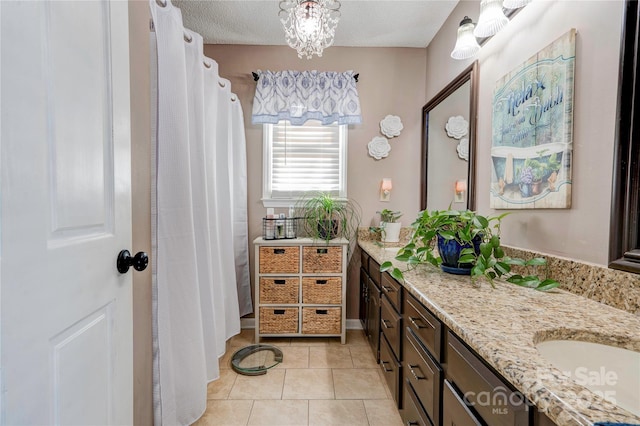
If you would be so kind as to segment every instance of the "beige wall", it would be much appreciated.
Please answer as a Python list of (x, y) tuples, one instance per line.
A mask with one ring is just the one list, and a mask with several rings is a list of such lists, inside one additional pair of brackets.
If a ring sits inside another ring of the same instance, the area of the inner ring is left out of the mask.
[[(489, 214), (491, 126), (491, 105), (495, 82), (514, 68), (572, 28), (577, 28), (576, 47), (572, 208), (563, 210), (521, 210), (507, 218), (502, 226), (503, 244), (605, 265), (608, 263), (609, 228), (619, 61), (619, 53), (623, 6), (621, 1), (537, 1), (530, 4), (516, 15), (505, 29), (486, 43), (478, 55), (480, 76), (479, 85), (476, 192), (477, 210)], [(427, 50), (426, 94), (429, 99), (473, 61), (454, 61), (449, 55), (455, 43), (456, 31), (460, 21), (466, 14), (476, 21), (479, 9), (479, 1), (461, 1)]]
[[(218, 62), (220, 75), (231, 80), (233, 92), (239, 95), (244, 111), (247, 145), (249, 236), (251, 241), (261, 234), (261, 218), (267, 213), (260, 200), (262, 195), (262, 125), (251, 125), (251, 112), (255, 87), (251, 72), (259, 69), (276, 71), (288, 69), (301, 70), (341, 71), (352, 70), (360, 74), (358, 88), (363, 114), (363, 124), (349, 127), (348, 158), (348, 196), (353, 199), (361, 206), (363, 214), (362, 225), (368, 226), (379, 221), (376, 211), (386, 208), (403, 211), (412, 220), (419, 207), (419, 189), (421, 121), (421, 108), (424, 104), (426, 49), (398, 48), (349, 48), (331, 47), (324, 52), (323, 57), (310, 60), (299, 59), (293, 49), (283, 46), (205, 45), (205, 54)], [(389, 114), (401, 116), (404, 126), (402, 134), (390, 141), (392, 148), (390, 156), (378, 162), (368, 155), (367, 144), (373, 137), (379, 135), (379, 121)], [(357, 318), (358, 279), (350, 279), (348, 291), (348, 317)], [(378, 201), (380, 181), (384, 177), (392, 177), (394, 187), (389, 204)], [(253, 250), (249, 250), (251, 254), (253, 266)]]
[[(149, 8), (147, 1), (130, 1), (129, 6), (129, 14), (131, 85), (132, 197), (133, 243), (132, 252), (144, 251), (151, 255), (151, 242), (150, 173), (151, 159), (150, 126)], [(134, 402), (134, 425), (153, 425), (152, 384), (152, 331), (151, 298), (151, 266), (144, 271), (142, 272), (133, 271), (133, 325), (134, 375), (133, 380)]]

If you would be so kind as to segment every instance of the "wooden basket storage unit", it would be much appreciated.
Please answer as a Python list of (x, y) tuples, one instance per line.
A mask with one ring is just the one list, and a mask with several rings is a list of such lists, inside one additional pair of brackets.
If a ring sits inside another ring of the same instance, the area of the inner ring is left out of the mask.
[(256, 258), (255, 267), (255, 290), (256, 320), (255, 339), (258, 344), (261, 337), (340, 336), (343, 344), (345, 343), (346, 315), (347, 240), (341, 239), (332, 240), (329, 244), (323, 241), (301, 238), (285, 240), (266, 240), (260, 237), (254, 240)]

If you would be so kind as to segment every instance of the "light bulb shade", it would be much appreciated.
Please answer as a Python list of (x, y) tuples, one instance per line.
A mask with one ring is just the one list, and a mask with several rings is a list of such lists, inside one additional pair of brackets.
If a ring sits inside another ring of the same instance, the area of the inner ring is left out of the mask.
[(530, 3), (533, 0), (504, 0), (503, 5), (504, 8), (509, 9), (515, 9), (523, 7)]
[(480, 13), (477, 25), (474, 30), (474, 35), (481, 38), (493, 36), (508, 24), (509, 20), (504, 14), (502, 7), (502, 0), (481, 0)]
[(462, 193), (466, 191), (467, 189), (467, 184), (466, 180), (457, 180), (455, 184), (455, 191), (459, 193)]
[(321, 57), (324, 49), (332, 45), (334, 41), (335, 32), (340, 16), (340, 2), (336, 0), (282, 0), (280, 4), (279, 16), (285, 32), (285, 38), (289, 46), (296, 50), (300, 58), (305, 57), (310, 60), (314, 54)]
[(392, 180), (391, 178), (383, 178), (381, 186), (381, 189), (384, 191), (390, 191), (393, 189)]
[(460, 60), (469, 58), (475, 55), (480, 50), (480, 46), (477, 42), (476, 38), (473, 33), (474, 26), (470, 18), (466, 17), (461, 22), (457, 34), (457, 38), (455, 46), (450, 56), (454, 59)]

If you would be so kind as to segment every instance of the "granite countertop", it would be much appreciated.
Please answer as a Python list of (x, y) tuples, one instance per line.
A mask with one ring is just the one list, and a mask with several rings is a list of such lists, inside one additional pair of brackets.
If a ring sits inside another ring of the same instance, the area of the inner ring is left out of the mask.
[[(518, 390), (558, 425), (588, 425), (601, 421), (640, 424), (640, 418), (602, 399), (555, 368), (538, 353), (535, 344), (546, 340), (569, 339), (601, 343), (640, 351), (640, 317), (629, 313), (559, 289), (544, 293), (497, 280), (495, 289), (486, 281), (471, 282), (470, 277), (447, 274), (430, 265), (423, 265), (405, 274), (404, 287), (427, 307), (450, 329), (460, 337)], [(395, 251), (386, 250), (372, 241), (359, 241), (360, 247), (379, 263), (390, 260), (403, 270), (407, 265), (394, 260)]]

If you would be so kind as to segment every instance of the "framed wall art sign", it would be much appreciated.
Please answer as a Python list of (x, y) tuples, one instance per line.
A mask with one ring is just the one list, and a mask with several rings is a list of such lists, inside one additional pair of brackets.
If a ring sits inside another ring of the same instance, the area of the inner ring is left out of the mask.
[(572, 167), (575, 43), (576, 30), (572, 29), (512, 71), (497, 82), (493, 98), (492, 135), (491, 159), (492, 163), (490, 206), (497, 209), (567, 208), (571, 205)]

